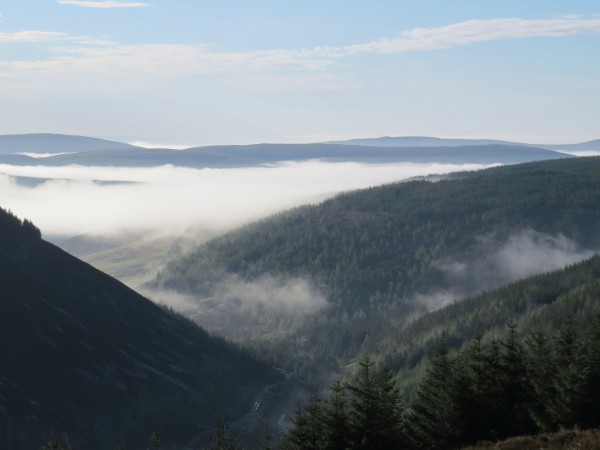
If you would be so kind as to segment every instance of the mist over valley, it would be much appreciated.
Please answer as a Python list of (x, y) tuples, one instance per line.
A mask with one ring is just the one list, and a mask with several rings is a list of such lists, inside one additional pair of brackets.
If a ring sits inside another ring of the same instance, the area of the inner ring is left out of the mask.
[(186, 2), (179, 0), (19, 0), (0, 4), (0, 450), (389, 450), (513, 448), (600, 448), (600, 198), (599, 73), (600, 10), (595, 2), (485, 2), (432, 0), (365, 3), (351, 0), (284, 2)]
[[(252, 440), (257, 438), (257, 424), (276, 418), (278, 434), (285, 434), (296, 406), (306, 400), (310, 386), (323, 390), (335, 377), (351, 377), (364, 354), (385, 359), (401, 379), (413, 387), (424, 353), (414, 354), (418, 344), (406, 334), (460, 304), (471, 305), (484, 294), (515, 282), (528, 283), (537, 276), (590, 260), (600, 246), (597, 191), (600, 160), (555, 153), (552, 159), (519, 164), (443, 162), (465, 157), (464, 146), (444, 147), (442, 162), (364, 162), (365, 145), (350, 161), (307, 160), (271, 162), (244, 166), (195, 168), (169, 164), (156, 166), (108, 165), (0, 165), (0, 182), (4, 206), (40, 225), (44, 236), (75, 255), (114, 276), (161, 306), (169, 314), (181, 314), (216, 337), (229, 339), (267, 367), (278, 367), (269, 385), (253, 384), (255, 404), (252, 414), (229, 408), (234, 430)], [(177, 432), (195, 445), (210, 436), (209, 413), (200, 428)], [(37, 331), (41, 345), (58, 346), (54, 331)], [(96, 382), (121, 363), (109, 362), (103, 376), (82, 368), (83, 377)], [(482, 315), (481, 325), (497, 331), (497, 323)], [(528, 315), (514, 308), (514, 317), (527, 323)], [(491, 150), (475, 142), (471, 149), (476, 153)], [(583, 307), (573, 303), (573, 313), (581, 317)], [(65, 425), (76, 438), (80, 432), (76, 426)], [(429, 340), (425, 348), (429, 355), (435, 341)], [(455, 339), (473, 339), (468, 333)], [(126, 430), (122, 439), (131, 439)]]

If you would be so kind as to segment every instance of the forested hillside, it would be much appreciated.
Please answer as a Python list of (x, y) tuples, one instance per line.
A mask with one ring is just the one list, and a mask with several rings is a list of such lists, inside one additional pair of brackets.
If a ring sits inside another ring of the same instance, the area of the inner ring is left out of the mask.
[(376, 351), (409, 387), (422, 375), (423, 366), (443, 341), (450, 351), (459, 350), (478, 338), (488, 342), (502, 334), (508, 323), (513, 322), (524, 336), (535, 331), (555, 334), (567, 317), (577, 323), (580, 331), (587, 330), (592, 322), (600, 316), (600, 256), (596, 256), (561, 270), (535, 276), (447, 306), (437, 311), (429, 313), (382, 339)]
[[(587, 158), (538, 162), (462, 174), (439, 182), (417, 181), (389, 185), (340, 195), (319, 205), (299, 208), (246, 227), (205, 244), (190, 254), (169, 264), (157, 277), (153, 286), (173, 290), (224, 306), (229, 302), (243, 309), (243, 293), (219, 298), (220, 287), (232, 279), (259, 282), (266, 277), (306, 280), (327, 299), (327, 306), (321, 313), (293, 323), (278, 321), (265, 304), (248, 312), (249, 323), (261, 323), (260, 330), (236, 323), (235, 333), (260, 344), (266, 338), (266, 349), (298, 358), (292, 366), (303, 373), (314, 372), (315, 368), (334, 369), (362, 351), (369, 351), (395, 332), (409, 318), (453, 301), (532, 274), (554, 269), (590, 256), (600, 243), (600, 158)], [(280, 339), (281, 346), (273, 346), (273, 334), (266, 333), (265, 323), (270, 330), (283, 328), (296, 330)], [(210, 324), (212, 315), (204, 314), (197, 319)], [(221, 314), (226, 315), (225, 308), (218, 308)], [(227, 327), (220, 328), (227, 335)]]
[[(523, 336), (511, 322), (503, 335), (488, 341), (478, 338), (458, 353), (450, 353), (442, 340), (428, 363), (426, 372), (413, 395), (406, 398), (395, 382), (391, 371), (367, 358), (360, 360), (357, 377), (349, 383), (335, 382), (326, 397), (315, 396), (297, 413), (282, 446), (286, 450), (327, 449), (458, 449), (477, 442), (502, 440), (509, 437), (576, 428), (594, 428), (600, 426), (600, 405), (597, 400), (600, 394), (600, 317), (596, 316), (586, 332), (580, 332), (578, 323), (567, 317), (556, 332), (550, 335), (538, 330)], [(572, 446), (568, 448), (597, 448)]]

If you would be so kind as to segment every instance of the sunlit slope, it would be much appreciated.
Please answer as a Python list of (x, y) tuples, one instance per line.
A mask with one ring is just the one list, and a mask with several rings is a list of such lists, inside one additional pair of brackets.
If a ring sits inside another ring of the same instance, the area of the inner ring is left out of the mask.
[[(588, 158), (537, 162), (465, 174), (437, 182), (416, 181), (389, 185), (340, 195), (319, 205), (300, 208), (254, 224), (209, 242), (190, 254), (171, 263), (156, 278), (153, 286), (175, 290), (200, 298), (215, 296), (215, 288), (232, 274), (245, 280), (259, 280), (266, 275), (276, 277), (297, 277), (309, 280), (328, 299), (329, 307), (321, 314), (310, 318), (288, 343), (286, 355), (301, 355), (308, 361), (317, 354), (342, 361), (374, 346), (408, 318), (456, 299), (536, 273), (555, 269), (589, 256), (600, 244), (600, 158)], [(537, 256), (528, 261), (530, 253)]]
[(191, 246), (191, 240), (174, 236), (142, 236), (137, 238), (126, 234), (123, 238), (99, 238), (80, 236), (56, 243), (59, 247), (133, 288), (155, 276), (156, 272), (168, 261), (182, 254), (185, 250)]
[(194, 324), (159, 307), (117, 281), (44, 241), (34, 226), (0, 210), (0, 285), (3, 289), (0, 304), (0, 442), (11, 443), (11, 448), (38, 448), (52, 426), (62, 432), (67, 432), (78, 448), (116, 448), (119, 444), (138, 445), (153, 431), (170, 430), (164, 441), (166, 448), (182, 444), (210, 428), (219, 412), (234, 418), (245, 414), (255, 402), (255, 396), (267, 385), (281, 381), (281, 375), (253, 361), (249, 356), (210, 336)]

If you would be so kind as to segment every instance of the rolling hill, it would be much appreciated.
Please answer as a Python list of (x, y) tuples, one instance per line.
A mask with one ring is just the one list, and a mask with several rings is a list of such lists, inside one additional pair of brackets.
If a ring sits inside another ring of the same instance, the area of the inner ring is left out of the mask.
[(514, 142), (489, 139), (454, 139), (419, 136), (407, 136), (393, 137), (387, 136), (385, 137), (354, 139), (343, 141), (335, 141), (330, 143), (349, 145), (388, 147), (451, 147), (475, 145), (495, 145), (528, 146), (559, 151), (596, 151), (600, 150), (600, 140), (594, 140), (586, 142), (571, 144), (540, 144), (518, 143)]
[(554, 145), (519, 143), (490, 139), (448, 139), (420, 136), (387, 137), (356, 139), (323, 143), (303, 144), (275, 144), (229, 145), (194, 147), (181, 151), (166, 149), (147, 149), (120, 142), (88, 137), (45, 133), (36, 134), (0, 135), (0, 163), (19, 165), (41, 165), (56, 166), (70, 164), (109, 166), (139, 166), (144, 167), (171, 164), (189, 167), (239, 167), (271, 164), (283, 161), (299, 161), (314, 159), (343, 162), (351, 161), (377, 163), (398, 162), (507, 163), (515, 163), (564, 157), (561, 151), (600, 151), (600, 140), (574, 144)]
[[(531, 145), (527, 144), (490, 139), (456, 139), (442, 138), (423, 136), (400, 136), (396, 137), (390, 136), (384, 136), (385, 137), (351, 139), (343, 141), (334, 141), (329, 143), (348, 145), (391, 147), (450, 147), (480, 145)], [(539, 146), (541, 149), (545, 146)]]
[(0, 155), (0, 164), (55, 166), (75, 164), (89, 166), (151, 167), (169, 164), (185, 167), (200, 168), (210, 167), (217, 168), (262, 166), (289, 161), (302, 161), (318, 159), (330, 162), (391, 163), (411, 162), (416, 163), (428, 163), (433, 162), (459, 164), (471, 163), (486, 164), (500, 163), (505, 164), (569, 157), (567, 155), (550, 150), (520, 145), (473, 145), (454, 147), (390, 147), (356, 146), (336, 144), (256, 144), (258, 145), (199, 147), (182, 150), (130, 148), (88, 151), (51, 156), (43, 158), (32, 158), (22, 155)]
[(46, 133), (38, 133), (34, 134), (0, 135), (0, 154), (11, 154), (34, 153), (71, 153), (110, 149), (132, 149), (137, 147), (132, 145), (114, 141), (88, 137)]

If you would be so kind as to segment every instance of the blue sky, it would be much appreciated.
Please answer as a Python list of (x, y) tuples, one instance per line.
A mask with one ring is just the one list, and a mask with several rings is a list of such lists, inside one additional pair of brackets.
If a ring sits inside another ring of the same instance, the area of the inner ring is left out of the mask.
[(273, 142), (305, 142), (388, 135), (424, 135), (446, 137), (485, 137), (547, 143), (579, 142), (600, 137), (600, 3), (587, 1), (519, 0), (360, 1), (356, 0), (250, 1), (142, 0), (122, 1), (44, 0), (0, 0), (0, 133), (55, 132), (170, 145)]

